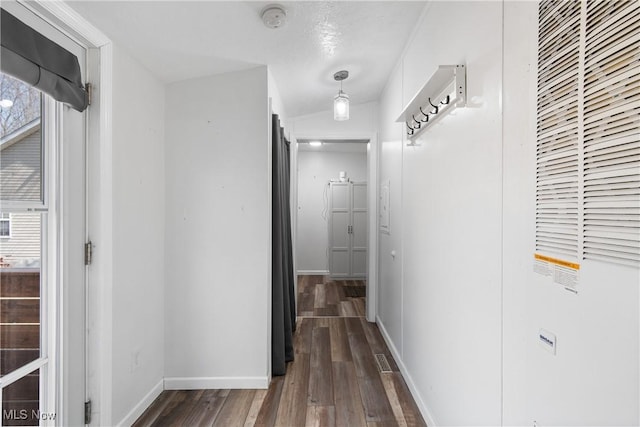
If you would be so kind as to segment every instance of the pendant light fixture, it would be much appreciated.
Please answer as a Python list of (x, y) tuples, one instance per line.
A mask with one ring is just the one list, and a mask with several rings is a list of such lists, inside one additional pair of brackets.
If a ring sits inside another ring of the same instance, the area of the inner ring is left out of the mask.
[(342, 81), (349, 77), (349, 72), (345, 70), (335, 72), (334, 77), (335, 80), (340, 82), (340, 89), (338, 93), (334, 98), (334, 120), (339, 121), (349, 120), (349, 96), (342, 91)]

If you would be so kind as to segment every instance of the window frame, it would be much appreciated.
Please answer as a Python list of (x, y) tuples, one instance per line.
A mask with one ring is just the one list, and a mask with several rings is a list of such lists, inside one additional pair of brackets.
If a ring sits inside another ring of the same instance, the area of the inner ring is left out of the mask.
[(9, 212), (0, 212), (0, 223), (7, 222), (8, 224), (8, 234), (6, 235), (5, 236), (2, 232), (2, 226), (0, 226), (0, 239), (10, 239), (12, 236), (12, 231), (11, 233), (12, 228), (11, 223), (12, 225), (12, 214)]

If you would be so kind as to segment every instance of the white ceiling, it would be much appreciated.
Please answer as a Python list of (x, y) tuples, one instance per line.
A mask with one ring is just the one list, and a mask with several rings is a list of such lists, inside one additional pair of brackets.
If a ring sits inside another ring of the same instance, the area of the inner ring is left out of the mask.
[(67, 1), (71, 6), (166, 83), (220, 73), (251, 68), (263, 64), (268, 65), (276, 82), (288, 115), (297, 116), (330, 109), (339, 84), (333, 80), (333, 72), (348, 69), (351, 75), (344, 83), (344, 90), (355, 104), (373, 101), (377, 99), (411, 32), (425, 5), (424, 1), (297, 1), (279, 2), (287, 10), (287, 23), (279, 29), (270, 29), (264, 26), (260, 17), (261, 9), (271, 2), (219, 1), (87, 1)]

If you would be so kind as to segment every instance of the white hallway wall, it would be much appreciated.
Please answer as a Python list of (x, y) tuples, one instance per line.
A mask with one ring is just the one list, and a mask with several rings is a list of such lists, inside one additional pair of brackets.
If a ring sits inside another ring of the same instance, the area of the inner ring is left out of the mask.
[[(110, 358), (113, 363), (111, 422), (118, 423), (163, 379), (165, 366), (164, 347), (164, 328), (165, 308), (164, 291), (165, 277), (164, 228), (165, 182), (164, 121), (165, 93), (163, 84), (116, 44), (113, 50), (113, 172), (113, 317), (113, 342)], [(97, 242), (96, 256), (100, 256), (100, 242)], [(136, 353), (139, 366), (132, 365)]]
[(298, 197), (297, 212), (298, 216), (297, 229), (297, 268), (298, 274), (328, 274), (328, 260), (327, 256), (328, 242), (328, 182), (332, 179), (339, 179), (339, 171), (346, 171), (349, 178), (353, 181), (367, 181), (367, 152), (357, 153), (323, 151), (298, 151)]
[(403, 108), (402, 89), (402, 69), (397, 67), (391, 75), (381, 96), (379, 117), (380, 121), (379, 141), (380, 147), (379, 179), (381, 184), (389, 184), (389, 224), (388, 231), (379, 232), (379, 252), (378, 256), (379, 280), (378, 292), (380, 296), (378, 301), (377, 314), (379, 326), (383, 327), (400, 353), (402, 349), (402, 293), (403, 289), (402, 282), (402, 229), (403, 225), (402, 214), (402, 177), (403, 131), (404, 124), (394, 122)]
[[(415, 390), (417, 398), (433, 425), (532, 425), (534, 420), (540, 425), (637, 425), (639, 421), (639, 350), (638, 270), (587, 261), (582, 263), (578, 296), (533, 274), (535, 195), (535, 130), (537, 31), (537, 4), (525, 2), (432, 2), (395, 73), (391, 76), (381, 100), (381, 181), (391, 181), (391, 235), (381, 235), (380, 270), (381, 280), (379, 318)], [(402, 142), (402, 126), (392, 122), (438, 64), (466, 63), (470, 104), (467, 108), (458, 110), (424, 133), (418, 147), (405, 147)], [(558, 338), (558, 354), (554, 357), (541, 348), (536, 337), (540, 327), (555, 332)], [(448, 22), (452, 31), (432, 32), (443, 22)], [(393, 248), (399, 254), (394, 261), (388, 254)]]
[[(403, 104), (409, 101), (440, 64), (467, 64), (467, 94), (473, 105), (445, 118), (422, 135), (416, 147), (403, 147), (402, 194), (403, 270), (402, 313), (402, 359), (431, 414), (436, 425), (500, 424), (500, 320), (500, 306), (501, 142), (500, 92), (501, 76), (501, 4), (497, 2), (433, 2), (407, 51), (402, 64), (402, 92)], [(449, 30), (433, 32), (446, 22)]]
[[(266, 67), (165, 86), (120, 47), (114, 46), (113, 188), (114, 248), (112, 410), (107, 419), (119, 424), (131, 423), (163, 387), (258, 387), (266, 385), (270, 327), (265, 300), (269, 299), (268, 261), (270, 220), (263, 213), (269, 211), (266, 176), (270, 174), (270, 144), (268, 140)], [(259, 125), (244, 133), (237, 131), (239, 111), (247, 105), (253, 105)], [(193, 115), (179, 107), (165, 109), (165, 95), (172, 102), (176, 99), (194, 105)], [(239, 100), (230, 111), (226, 102), (211, 103), (226, 91), (233, 91)], [(237, 245), (221, 245), (220, 241), (232, 241), (239, 236), (219, 236), (242, 228)], [(276, 87), (269, 84), (269, 92), (278, 111), (282, 109)], [(247, 300), (254, 317), (236, 318), (237, 312), (247, 309)], [(236, 268), (247, 270), (246, 277), (236, 275)], [(235, 206), (234, 212), (226, 211), (219, 206)], [(210, 250), (220, 251), (224, 256), (211, 255)], [(250, 269), (227, 263), (229, 259)], [(165, 244), (165, 227), (171, 235)], [(134, 357), (138, 358), (139, 367), (133, 367)], [(171, 145), (165, 147), (165, 132)], [(206, 83), (207, 91), (201, 91), (201, 83)], [(185, 194), (182, 186), (194, 190)], [(212, 259), (226, 265), (212, 265)], [(172, 230), (181, 230), (178, 238)], [(248, 298), (263, 293), (261, 298)], [(178, 264), (189, 267), (177, 269)]]
[[(267, 383), (270, 323), (268, 319), (270, 295), (270, 199), (269, 195), (270, 167), (269, 115), (266, 66), (249, 70), (174, 83), (167, 85), (166, 133), (166, 233), (165, 376), (166, 388), (220, 388), (265, 387)], [(251, 117), (252, 126), (246, 126), (246, 117)]]

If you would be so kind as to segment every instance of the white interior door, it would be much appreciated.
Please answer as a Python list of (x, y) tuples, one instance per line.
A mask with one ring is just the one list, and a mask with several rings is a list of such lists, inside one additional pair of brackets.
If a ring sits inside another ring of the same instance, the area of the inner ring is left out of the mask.
[(367, 269), (367, 183), (353, 183), (352, 188), (352, 216), (351, 239), (351, 269), (350, 276), (355, 278), (366, 277)]
[(329, 242), (330, 246), (329, 263), (331, 277), (338, 278), (350, 277), (350, 236), (348, 232), (351, 220), (350, 203), (350, 187), (349, 183), (330, 183), (330, 207), (329, 230)]
[(329, 259), (330, 277), (335, 278), (357, 278), (366, 277), (367, 257), (367, 183), (340, 182), (336, 183), (331, 182), (330, 188), (329, 249)]

